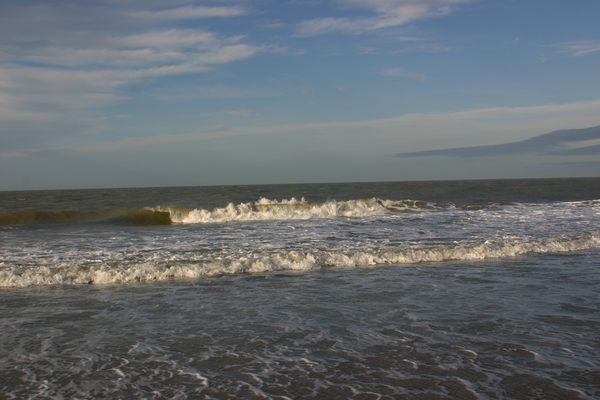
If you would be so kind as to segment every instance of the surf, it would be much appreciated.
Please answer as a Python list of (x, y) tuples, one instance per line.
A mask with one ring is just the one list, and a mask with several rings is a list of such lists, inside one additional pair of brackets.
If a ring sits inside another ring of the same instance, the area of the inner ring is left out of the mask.
[(101, 262), (95, 265), (62, 265), (53, 267), (43, 266), (23, 268), (16, 267), (0, 270), (0, 287), (7, 288), (34, 286), (75, 285), (86, 284), (127, 284), (141, 282), (166, 281), (176, 279), (195, 279), (225, 275), (264, 273), (283, 271), (301, 271), (320, 270), (330, 268), (363, 268), (388, 265), (413, 265), (426, 263), (435, 264), (446, 262), (507, 259), (534, 253), (566, 253), (584, 250), (600, 246), (600, 236), (591, 235), (571, 238), (552, 238), (541, 240), (520, 241), (516, 240), (496, 241), (485, 241), (480, 243), (432, 246), (418, 246), (377, 250), (370, 249), (347, 251), (328, 250), (324, 251), (297, 250), (238, 254), (217, 254), (196, 259), (192, 258), (174, 260), (165, 259), (161, 260), (151, 259), (134, 261), (128, 260)]
[(85, 211), (35, 211), (0, 213), (0, 225), (24, 225), (47, 224), (83, 223), (94, 222), (121, 223), (137, 225), (205, 224), (250, 221), (297, 220), (320, 218), (359, 217), (381, 215), (393, 212), (409, 212), (417, 210), (424, 210), (439, 207), (425, 202), (406, 200), (401, 201), (381, 200), (376, 198), (344, 201), (329, 201), (321, 203), (309, 203), (302, 197), (299, 201), (295, 198), (280, 200), (272, 200), (261, 198), (255, 202), (229, 203), (226, 207), (204, 208), (180, 207), (147, 207), (131, 210)]

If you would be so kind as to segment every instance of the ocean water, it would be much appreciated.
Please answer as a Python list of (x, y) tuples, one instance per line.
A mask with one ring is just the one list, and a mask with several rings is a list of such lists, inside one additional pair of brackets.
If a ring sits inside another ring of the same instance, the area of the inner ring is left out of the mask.
[(364, 183), (0, 192), (0, 399), (495, 399), (600, 399), (600, 178), (561, 179)]

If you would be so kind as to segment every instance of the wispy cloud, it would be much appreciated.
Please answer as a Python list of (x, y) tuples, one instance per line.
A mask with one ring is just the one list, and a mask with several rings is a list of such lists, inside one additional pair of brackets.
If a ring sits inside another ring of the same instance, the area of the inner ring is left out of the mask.
[(337, 0), (339, 4), (344, 7), (362, 8), (371, 10), (375, 15), (371, 17), (354, 18), (342, 17), (334, 17), (317, 18), (301, 22), (298, 28), (298, 36), (311, 36), (336, 31), (353, 34), (357, 34), (383, 28), (399, 26), (413, 21), (445, 15), (450, 13), (456, 4), (468, 2), (472, 0)]
[(587, 40), (583, 41), (579, 41), (565, 42), (556, 46), (572, 56), (580, 56), (589, 54), (595, 52), (600, 51), (600, 40)]
[(383, 70), (381, 74), (383, 75), (397, 77), (409, 78), (414, 80), (423, 81), (423, 82), (432, 80), (423, 74), (411, 72), (403, 68), (393, 68), (391, 69), (387, 69)]
[(588, 146), (571, 149), (568, 149), (555, 151), (552, 153), (556, 155), (571, 156), (577, 156), (596, 155), (600, 155), (600, 145), (591, 145), (593, 146)]
[(245, 109), (240, 110), (228, 111), (225, 113), (231, 116), (237, 117), (250, 118), (251, 116), (251, 112)]
[(260, 87), (247, 87), (243, 88), (237, 87), (220, 85), (204, 86), (198, 86), (192, 85), (182, 86), (176, 85), (171, 87), (156, 90), (148, 96), (163, 101), (187, 101), (200, 98), (245, 98), (276, 97), (283, 96), (284, 93)]
[[(80, 149), (85, 152), (103, 151), (109, 149), (126, 149), (158, 144), (197, 141), (201, 140), (244, 135), (277, 134), (296, 132), (304, 135), (316, 132), (326, 135), (337, 135), (342, 134), (346, 137), (354, 135), (358, 138), (364, 138), (364, 132), (370, 132), (369, 143), (388, 142), (391, 137), (406, 136), (415, 136), (415, 132), (419, 132), (419, 136), (439, 139), (443, 133), (452, 130), (454, 134), (465, 129), (486, 129), (486, 123), (499, 120), (513, 120), (521, 124), (524, 120), (530, 122), (519, 126), (524, 127), (538, 126), (540, 118), (546, 119), (550, 116), (570, 116), (580, 114), (575, 120), (580, 120), (581, 116), (593, 115), (595, 121), (600, 110), (600, 100), (588, 102), (513, 108), (491, 108), (452, 112), (436, 113), (408, 114), (398, 117), (373, 120), (277, 125), (252, 127), (218, 128), (190, 133), (137, 137), (110, 143), (99, 144)], [(417, 154), (426, 152), (402, 153), (410, 157), (436, 154)], [(569, 123), (573, 120), (568, 118)]]
[(233, 17), (243, 15), (249, 12), (246, 8), (239, 6), (220, 6), (216, 7), (202, 6), (195, 6), (189, 5), (175, 8), (151, 11), (140, 11), (131, 13), (132, 16), (137, 18), (158, 20), (179, 19), (191, 19), (217, 17)]
[(0, 50), (0, 59), (14, 63), (31, 63), (44, 64), (37, 68), (50, 69), (64, 67), (92, 70), (103, 69), (134, 69), (138, 71), (155, 69), (166, 66), (184, 66), (181, 72), (205, 71), (205, 65), (232, 62), (249, 57), (262, 50), (267, 50), (267, 46), (256, 46), (240, 43), (242, 36), (220, 37), (213, 33), (195, 30), (170, 29), (166, 30), (153, 30), (131, 35), (115, 35), (106, 37), (101, 41), (89, 44), (84, 48), (75, 47), (66, 43), (49, 45), (29, 46), (22, 48)]
[(545, 163), (531, 168), (537, 168), (560, 167), (569, 167), (569, 168), (573, 167), (587, 172), (590, 170), (595, 170), (600, 167), (600, 161), (585, 161), (579, 162), (575, 161), (575, 162), (548, 163)]
[(557, 155), (581, 155), (600, 154), (600, 145), (588, 146), (575, 149), (559, 149), (567, 144), (587, 141), (591, 140), (600, 139), (600, 126), (596, 126), (588, 128), (560, 130), (537, 136), (526, 140), (495, 145), (466, 147), (414, 152), (402, 153), (396, 154), (396, 157), (450, 156), (459, 157), (478, 157), (550, 152)]
[(111, 37), (89, 49), (82, 49), (56, 45), (27, 48), (16, 54), (0, 53), (0, 60), (5, 62), (0, 68), (0, 120), (46, 119), (49, 114), (107, 106), (113, 102), (124, 98), (120, 90), (125, 85), (135, 86), (140, 80), (189, 73), (198, 73), (208, 71), (216, 65), (229, 63), (249, 58), (260, 52), (274, 50), (267, 46), (255, 46), (238, 42), (240, 38), (220, 38), (210, 33), (185, 30), (169, 30), (165, 31), (153, 31), (127, 36)]
[[(32, 136), (48, 137), (72, 134), (79, 137), (90, 132), (97, 132), (103, 128), (102, 118), (95, 116), (97, 110), (128, 98), (150, 80), (179, 75), (212, 71), (222, 65), (250, 58), (260, 53), (282, 51), (276, 46), (248, 43), (246, 37), (241, 35), (223, 35), (200, 28), (181, 29), (173, 20), (182, 19), (216, 17), (225, 18), (248, 14), (248, 9), (241, 6), (177, 6), (169, 8), (153, 9), (151, 5), (129, 3), (122, 7), (100, 7), (96, 4), (78, 3), (72, 6), (57, 2), (40, 4), (30, 7), (4, 7), (0, 13), (0, 132), (3, 137), (6, 151), (8, 144), (18, 146), (20, 130), (27, 126)], [(18, 124), (20, 129), (15, 129), (11, 124)]]

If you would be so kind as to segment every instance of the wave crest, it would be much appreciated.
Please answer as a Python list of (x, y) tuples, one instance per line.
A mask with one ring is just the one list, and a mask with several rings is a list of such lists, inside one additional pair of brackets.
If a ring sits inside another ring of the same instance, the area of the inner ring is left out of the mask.
[(455, 208), (453, 204), (444, 205), (427, 203), (423, 201), (405, 200), (398, 201), (377, 199), (376, 198), (341, 201), (330, 201), (322, 203), (309, 203), (302, 197), (299, 201), (295, 198), (279, 201), (262, 198), (255, 202), (241, 203), (237, 205), (231, 203), (225, 207), (212, 209), (193, 209), (163, 208), (159, 207), (151, 209), (170, 212), (171, 220), (175, 223), (187, 224), (202, 223), (214, 223), (279, 220), (295, 220), (342, 217), (362, 217), (382, 215), (401, 212), (413, 212), (432, 209)]
[(81, 212), (63, 211), (40, 211), (0, 213), (0, 225), (9, 225), (28, 224), (100, 222), (117, 223), (125, 223), (137, 225), (200, 224), (253, 221), (286, 220), (296, 220), (343, 217), (362, 217), (382, 215), (393, 213), (406, 213), (437, 209), (474, 209), (486, 207), (481, 205), (471, 205), (457, 206), (451, 203), (439, 204), (413, 200), (384, 200), (376, 198), (341, 201), (329, 201), (322, 203), (309, 203), (302, 197), (299, 201), (295, 198), (279, 201), (262, 198), (255, 202), (235, 204), (231, 203), (224, 207), (216, 208), (164, 207), (149, 207), (133, 210), (118, 210)]
[(231, 203), (227, 207), (211, 209), (193, 209), (186, 215), (182, 214), (176, 210), (166, 209), (170, 211), (173, 222), (186, 224), (195, 223), (212, 223), (277, 220), (297, 220), (319, 218), (350, 217), (357, 217), (387, 214), (389, 210), (375, 199), (342, 201), (340, 202), (332, 201), (324, 203), (307, 203), (303, 197), (300, 201), (294, 198), (280, 201), (262, 198), (255, 202), (235, 204)]

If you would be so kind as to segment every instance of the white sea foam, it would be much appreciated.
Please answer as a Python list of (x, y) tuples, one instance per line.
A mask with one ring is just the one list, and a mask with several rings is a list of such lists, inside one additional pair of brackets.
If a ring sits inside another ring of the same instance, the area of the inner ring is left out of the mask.
[(600, 236), (592, 236), (568, 239), (561, 238), (526, 242), (511, 241), (499, 242), (488, 241), (473, 245), (435, 246), (416, 248), (393, 249), (380, 251), (281, 251), (271, 254), (258, 253), (235, 255), (194, 262), (190, 259), (183, 262), (160, 260), (144, 261), (137, 263), (123, 263), (119, 265), (105, 265), (86, 267), (65, 265), (51, 268), (45, 266), (24, 268), (8, 268), (0, 271), (0, 287), (20, 287), (44, 285), (79, 284), (117, 284), (150, 281), (161, 281), (180, 278), (197, 278), (229, 274), (260, 273), (279, 271), (300, 271), (330, 267), (364, 267), (387, 264), (409, 264), (465, 260), (481, 260), (499, 258), (508, 258), (530, 253), (571, 252), (600, 246)]
[(174, 208), (152, 208), (156, 211), (169, 211), (173, 223), (190, 224), (280, 220), (299, 220), (342, 217), (362, 217), (388, 214), (392, 211), (401, 211), (422, 208), (424, 203), (409, 201), (395, 201), (372, 199), (341, 201), (331, 201), (323, 203), (307, 203), (304, 198), (298, 200), (294, 198), (279, 201), (262, 198), (255, 202), (241, 203), (236, 205), (232, 203), (223, 208), (183, 210)]

